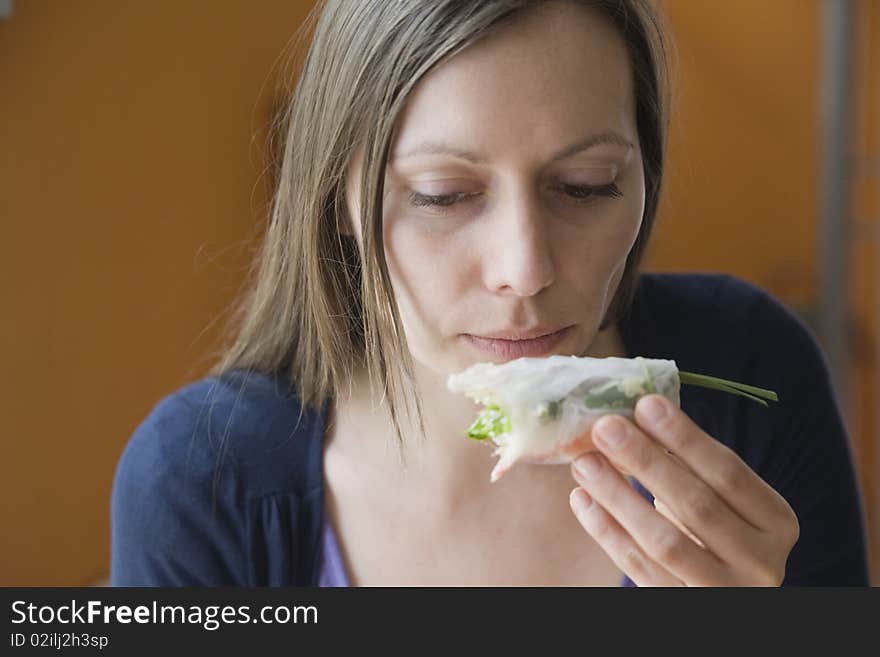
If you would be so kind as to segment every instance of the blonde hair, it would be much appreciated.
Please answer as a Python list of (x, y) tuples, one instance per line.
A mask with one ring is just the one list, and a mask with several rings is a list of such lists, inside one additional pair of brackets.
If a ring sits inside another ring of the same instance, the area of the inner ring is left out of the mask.
[[(314, 34), (294, 91), (276, 126), (283, 140), (265, 240), (251, 270), (249, 286), (236, 311), (230, 343), (211, 373), (218, 376), (238, 369), (282, 376), (296, 391), (302, 408), (318, 409), (339, 393), (356, 370), (364, 369), (381, 384), (399, 447), (403, 442), (397, 401), (405, 399), (407, 414), (414, 400), (420, 429), (424, 435), (421, 402), (384, 255), (382, 224), (383, 180), (395, 122), (412, 89), (433, 67), (529, 9), (541, 4), (540, 0), (356, 0), (326, 0), (315, 7), (301, 30)], [(578, 4), (602, 13), (617, 29), (626, 43), (633, 74), (637, 126), (644, 165), (646, 200), (641, 230), (627, 258), (624, 274), (600, 328), (620, 319), (630, 307), (638, 279), (638, 267), (653, 226), (660, 193), (667, 130), (668, 92), (665, 40), (659, 14), (647, 0), (578, 0)], [(361, 180), (360, 224), (363, 228), (363, 259), (353, 237), (339, 230), (347, 215), (344, 178), (358, 147), (364, 152)]]

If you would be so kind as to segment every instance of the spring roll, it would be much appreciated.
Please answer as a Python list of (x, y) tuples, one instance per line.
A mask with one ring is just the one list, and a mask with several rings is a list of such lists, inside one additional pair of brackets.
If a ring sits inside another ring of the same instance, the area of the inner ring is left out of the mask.
[(494, 483), (518, 462), (526, 460), (531, 463), (562, 464), (570, 462), (590, 446), (590, 432), (596, 419), (613, 412), (633, 419), (636, 402), (644, 395), (658, 393), (680, 407), (680, 377), (675, 361), (637, 357), (632, 359), (615, 357), (599, 358), (555, 355), (543, 358), (520, 358), (502, 364), (478, 363), (461, 372), (448, 376), (447, 385), (452, 392), (464, 394), (484, 406), (467, 432), (467, 437), (496, 446), (493, 455), (500, 457), (489, 477)]

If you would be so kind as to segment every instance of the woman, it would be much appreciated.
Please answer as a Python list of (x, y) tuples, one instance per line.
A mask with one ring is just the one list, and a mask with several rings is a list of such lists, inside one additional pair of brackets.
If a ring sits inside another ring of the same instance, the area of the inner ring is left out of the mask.
[[(139, 428), (122, 455), (114, 485), (112, 583), (119, 585), (463, 585), (692, 585), (867, 584), (861, 509), (844, 431), (821, 352), (804, 326), (766, 293), (731, 276), (640, 274), (638, 269), (656, 214), (664, 161), (666, 101), (663, 38), (655, 12), (644, 0), (440, 2), (330, 0), (322, 7), (310, 50), (288, 113), (279, 187), (252, 292), (244, 302), (236, 339), (213, 375), (164, 399)], [(640, 400), (634, 423), (615, 415), (596, 424), (591, 448), (570, 467), (520, 464), (496, 484), (489, 484), (486, 447), (462, 438), (476, 407), (444, 386), (447, 376), (476, 362), (554, 354), (673, 358), (681, 368), (776, 389), (783, 403), (771, 410), (711, 391), (682, 390), (681, 410), (655, 394)]]

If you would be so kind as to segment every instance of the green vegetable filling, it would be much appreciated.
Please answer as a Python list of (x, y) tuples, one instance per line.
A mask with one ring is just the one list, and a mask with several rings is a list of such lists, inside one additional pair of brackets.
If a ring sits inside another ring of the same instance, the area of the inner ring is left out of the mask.
[(487, 440), (492, 439), (500, 435), (511, 432), (510, 420), (500, 408), (494, 404), (490, 404), (481, 410), (476, 419), (467, 431), (467, 436), (474, 440)]
[(619, 409), (626, 408), (633, 409), (640, 396), (628, 396), (615, 385), (604, 390), (588, 393), (585, 398), (585, 404), (587, 408), (596, 409), (608, 408), (613, 409)]

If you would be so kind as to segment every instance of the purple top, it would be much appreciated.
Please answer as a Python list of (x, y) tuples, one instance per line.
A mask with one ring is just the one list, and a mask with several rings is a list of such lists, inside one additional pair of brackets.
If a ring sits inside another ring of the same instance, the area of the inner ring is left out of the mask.
[(350, 587), (339, 546), (329, 518), (325, 515), (324, 519), (322, 537), (322, 546), (323, 556), (318, 583), (319, 587)]

